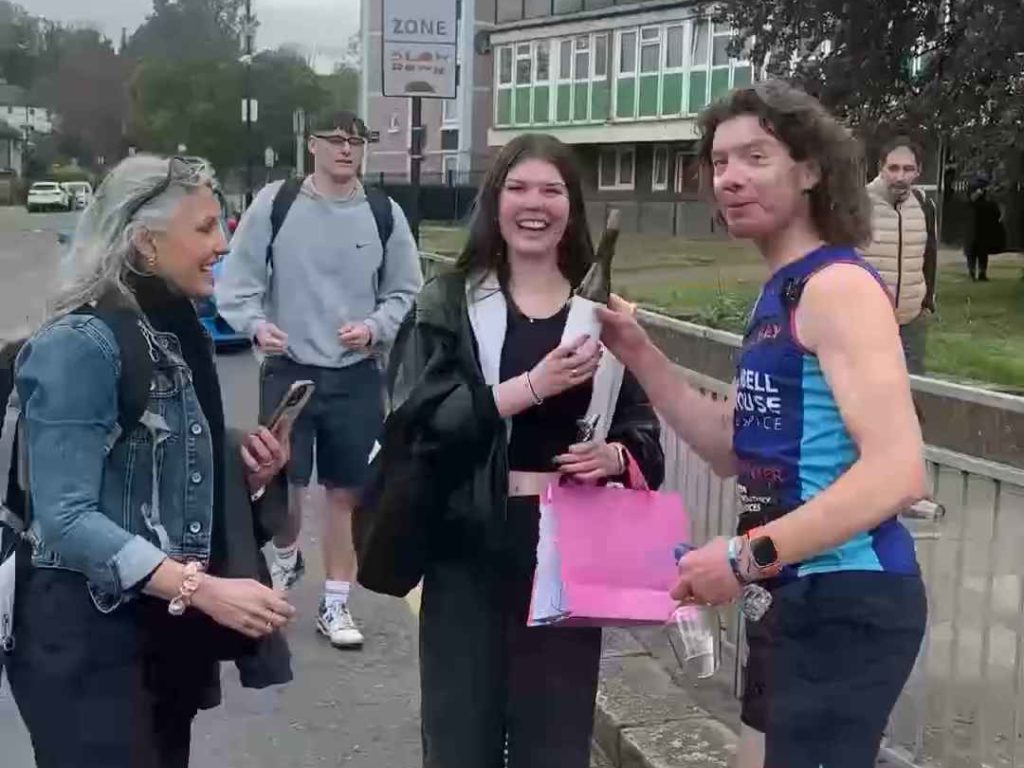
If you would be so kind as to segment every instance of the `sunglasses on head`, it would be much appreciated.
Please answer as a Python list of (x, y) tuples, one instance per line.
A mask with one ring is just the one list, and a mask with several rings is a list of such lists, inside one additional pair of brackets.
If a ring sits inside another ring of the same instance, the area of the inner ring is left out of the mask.
[(313, 133), (312, 136), (317, 139), (327, 142), (333, 146), (338, 147), (348, 144), (351, 147), (356, 148), (364, 146), (367, 142), (365, 138), (358, 136), (341, 136), (334, 134), (327, 134)]
[[(195, 186), (204, 175), (212, 175), (209, 164), (204, 158), (189, 156), (174, 156), (169, 158), (167, 175), (154, 188), (134, 202), (128, 209), (127, 221), (131, 221), (141, 209), (164, 193), (175, 183), (185, 186)], [(224, 201), (219, 189), (215, 186), (213, 191), (220, 201), (223, 209)]]

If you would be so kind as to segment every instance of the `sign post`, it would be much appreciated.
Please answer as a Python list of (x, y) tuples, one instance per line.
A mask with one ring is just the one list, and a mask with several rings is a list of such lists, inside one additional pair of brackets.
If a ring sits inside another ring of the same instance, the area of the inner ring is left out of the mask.
[(419, 243), (420, 207), (420, 186), (423, 149), (422, 98), (452, 99), (456, 97), (457, 77), (457, 29), (458, 13), (457, 0), (383, 0), (382, 7), (382, 92), (385, 97), (411, 97), (410, 180), (412, 191), (412, 207), (408, 214), (413, 236)]

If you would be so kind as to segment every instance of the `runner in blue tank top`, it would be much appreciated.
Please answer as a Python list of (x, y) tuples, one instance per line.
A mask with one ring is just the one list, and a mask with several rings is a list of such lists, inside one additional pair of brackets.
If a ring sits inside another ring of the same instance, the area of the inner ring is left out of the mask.
[(691, 387), (639, 326), (626, 303), (614, 297), (609, 310), (601, 310), (604, 343), (636, 376), (670, 426), (722, 476), (737, 476), (741, 504), (737, 537), (716, 539), (681, 559), (673, 598), (721, 605), (739, 598), (743, 585), (758, 581), (772, 592), (771, 610), (759, 621), (747, 623), (749, 651), (743, 700), (739, 768), (870, 768), (874, 763), (885, 725), (919, 652), (926, 621), (926, 600), (911, 537), (896, 516), (927, 493), (922, 446), (892, 305), (876, 273), (856, 254), (855, 246), (870, 238), (870, 207), (860, 179), (860, 149), (852, 136), (811, 97), (783, 83), (770, 80), (733, 92), (702, 114), (700, 157), (713, 180), (715, 200), (732, 236), (754, 241), (771, 272), (750, 318), (738, 362), (733, 396), (726, 402), (710, 400)]

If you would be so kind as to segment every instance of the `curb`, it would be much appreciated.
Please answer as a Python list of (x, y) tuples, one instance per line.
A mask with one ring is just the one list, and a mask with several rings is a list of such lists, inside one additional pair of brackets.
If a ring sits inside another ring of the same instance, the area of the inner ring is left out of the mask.
[(613, 768), (728, 768), (732, 763), (736, 748), (736, 734), (729, 726), (697, 704), (693, 695), (675, 682), (665, 668), (630, 632), (620, 629), (606, 629), (601, 665), (601, 677), (595, 712), (594, 741)]

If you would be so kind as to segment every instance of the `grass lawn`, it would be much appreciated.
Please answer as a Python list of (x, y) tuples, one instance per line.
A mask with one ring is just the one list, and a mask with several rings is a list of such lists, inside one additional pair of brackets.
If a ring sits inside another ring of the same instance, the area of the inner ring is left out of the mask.
[[(731, 331), (740, 332), (766, 273), (763, 264), (749, 244), (723, 240), (697, 240), (625, 233), (620, 237), (612, 278), (618, 292), (647, 307), (680, 318)], [(1024, 256), (1005, 255), (994, 259), (989, 271), (990, 283), (970, 283), (962, 257), (954, 250), (944, 250), (940, 257), (940, 283), (938, 291), (938, 315), (932, 319), (928, 336), (927, 362), (928, 372), (961, 381), (979, 382), (1024, 392)], [(464, 229), (428, 226), (422, 230), (422, 250), (455, 256), (466, 238)]]

